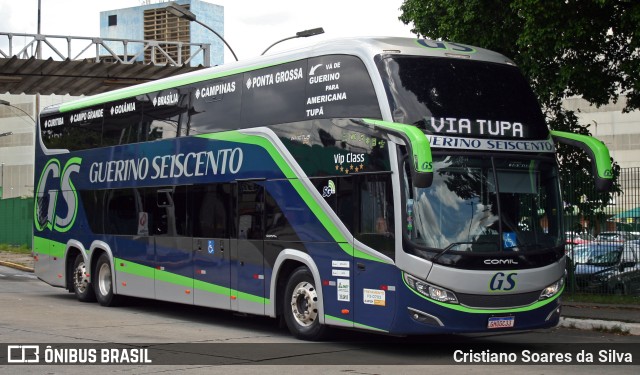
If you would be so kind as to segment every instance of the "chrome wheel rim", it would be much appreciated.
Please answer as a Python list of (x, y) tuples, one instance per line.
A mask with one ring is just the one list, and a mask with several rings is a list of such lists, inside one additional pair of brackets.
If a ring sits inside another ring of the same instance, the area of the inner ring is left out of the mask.
[(112, 284), (111, 277), (111, 270), (109, 264), (103, 263), (100, 268), (98, 272), (98, 288), (102, 296), (106, 296), (110, 293)]
[(300, 325), (304, 327), (310, 327), (315, 321), (318, 314), (317, 304), (318, 300), (317, 292), (314, 286), (310, 283), (305, 281), (298, 284), (294, 289), (291, 299), (291, 307), (294, 319)]
[(74, 285), (77, 292), (81, 294), (85, 293), (88, 287), (89, 283), (89, 276), (86, 269), (85, 262), (83, 261), (78, 264), (75, 270), (74, 275)]

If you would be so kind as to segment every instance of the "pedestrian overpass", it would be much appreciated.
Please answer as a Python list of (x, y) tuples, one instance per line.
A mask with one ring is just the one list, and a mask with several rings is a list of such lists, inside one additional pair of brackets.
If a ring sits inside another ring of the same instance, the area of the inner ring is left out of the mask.
[(210, 66), (210, 44), (147, 40), (133, 40), (0, 32), (0, 93), (25, 94), (91, 95), (127, 86), (146, 82), (199, 69)]

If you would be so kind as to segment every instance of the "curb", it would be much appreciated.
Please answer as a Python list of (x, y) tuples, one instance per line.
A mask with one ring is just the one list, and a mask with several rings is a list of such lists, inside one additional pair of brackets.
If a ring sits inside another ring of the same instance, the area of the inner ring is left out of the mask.
[(6, 261), (1, 261), (0, 259), (0, 266), (3, 266), (20, 270), (26, 272), (34, 273), (34, 269), (23, 265)]
[(640, 323), (629, 323), (616, 321), (612, 321), (589, 319), (584, 319), (561, 317), (558, 327), (571, 328), (583, 330), (588, 330), (611, 331), (629, 335), (640, 336)]

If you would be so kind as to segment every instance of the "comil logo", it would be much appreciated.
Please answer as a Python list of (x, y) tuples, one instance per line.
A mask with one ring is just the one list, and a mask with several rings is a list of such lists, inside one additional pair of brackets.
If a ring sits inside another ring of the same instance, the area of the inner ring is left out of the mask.
[(490, 265), (505, 265), (503, 264), (517, 265), (518, 263), (519, 262), (513, 259), (485, 259), (483, 264)]
[(61, 171), (61, 165), (59, 160), (55, 158), (49, 160), (45, 166), (39, 180), (36, 192), (36, 199), (34, 207), (34, 218), (35, 226), (38, 231), (42, 231), (46, 228), (60, 232), (66, 232), (74, 225), (78, 207), (78, 200), (77, 193), (71, 179), (72, 175), (79, 172), (82, 159), (75, 157), (68, 160)]

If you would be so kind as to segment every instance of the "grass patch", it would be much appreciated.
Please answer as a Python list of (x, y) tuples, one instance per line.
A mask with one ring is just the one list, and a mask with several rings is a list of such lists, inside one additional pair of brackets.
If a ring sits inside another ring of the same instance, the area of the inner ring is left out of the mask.
[(0, 244), (0, 251), (21, 254), (31, 254), (32, 250), (31, 248), (26, 245), (19, 245), (19, 246), (7, 244)]
[(564, 302), (581, 302), (588, 303), (611, 304), (617, 304), (640, 305), (640, 296), (618, 295), (596, 294), (586, 294), (580, 293), (570, 294), (564, 293), (562, 297)]
[(602, 326), (598, 327), (594, 327), (594, 331), (613, 334), (622, 335), (629, 335), (629, 331), (625, 329), (618, 325), (614, 325), (613, 327), (609, 328)]

